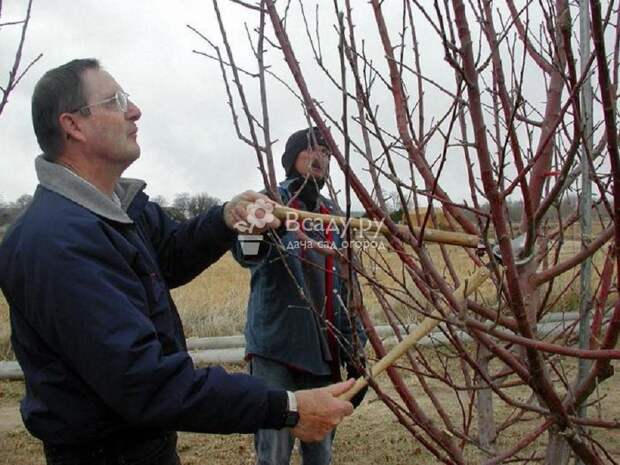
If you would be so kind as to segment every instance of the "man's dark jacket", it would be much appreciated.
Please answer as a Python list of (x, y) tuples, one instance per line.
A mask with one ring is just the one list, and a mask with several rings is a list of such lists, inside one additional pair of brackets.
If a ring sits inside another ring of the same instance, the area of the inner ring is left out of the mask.
[[(305, 247), (304, 242), (296, 233), (283, 228), (279, 233), (277, 243), (266, 237), (256, 255), (246, 255), (239, 240), (233, 250), (233, 255), (240, 264), (251, 269), (251, 289), (247, 309), (247, 318), (245, 333), (247, 355), (257, 355), (318, 376), (332, 375), (338, 368), (335, 364), (346, 364), (360, 353), (366, 341), (366, 335), (359, 320), (355, 319), (356, 327), (352, 330), (346, 305), (347, 299), (347, 289), (338, 259), (334, 261), (331, 276), (332, 300), (334, 313), (332, 321), (327, 325), (326, 304), (326, 257), (313, 249)], [(306, 231), (306, 235), (316, 241), (339, 249), (342, 245), (341, 230), (331, 226), (332, 236), (331, 244), (327, 241), (325, 233), (329, 226), (315, 225), (315, 230)], [(321, 205), (331, 213), (335, 213), (335, 205), (325, 197), (319, 195), (314, 206), (306, 205), (303, 200), (297, 199), (291, 205), (299, 209), (318, 212)], [(279, 194), (286, 205), (293, 196), (295, 179), (290, 178), (279, 184)], [(328, 333), (332, 328), (338, 343), (336, 350), (329, 344)]]
[(36, 165), (40, 182), (30, 206), (8, 232), (0, 248), (0, 284), (10, 307), (13, 349), (25, 375), (26, 394), (20, 407), (25, 426), (33, 435), (50, 444), (72, 444), (103, 440), (108, 437), (176, 430), (222, 433), (253, 432), (260, 428), (281, 428), (286, 404), (286, 392), (269, 390), (260, 380), (243, 374), (227, 374), (220, 366), (197, 370), (186, 350), (183, 328), (168, 289), (185, 284), (223, 255), (234, 244), (235, 236), (224, 224), (221, 207), (214, 207), (206, 213), (182, 224), (174, 222), (142, 192), (145, 184), (141, 181), (121, 179), (115, 192), (117, 204), (67, 169), (38, 157)]

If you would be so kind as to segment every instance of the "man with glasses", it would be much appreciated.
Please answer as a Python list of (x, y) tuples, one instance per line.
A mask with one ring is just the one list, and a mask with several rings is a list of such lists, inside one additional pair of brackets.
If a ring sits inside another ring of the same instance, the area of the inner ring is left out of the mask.
[[(180, 225), (172, 220), (143, 193), (145, 182), (120, 176), (140, 155), (136, 127), (142, 113), (113, 78), (93, 59), (75, 60), (47, 72), (36, 85), (32, 98), (33, 128), (43, 153), (35, 162), (39, 183), (31, 205), (9, 230), (0, 248), (0, 285), (11, 308), (12, 346), (25, 374), (26, 393), (21, 405), (22, 418), (29, 431), (43, 442), (47, 464), (167, 464), (179, 464), (176, 448), (176, 430), (215, 433), (250, 433), (262, 428), (290, 427), (293, 434), (305, 440), (320, 440), (346, 416), (352, 413), (352, 404), (335, 398), (351, 386), (352, 381), (318, 389), (293, 392), (269, 387), (263, 382), (245, 374), (228, 374), (220, 367), (197, 369), (187, 353), (182, 325), (168, 289), (187, 283), (224, 254), (236, 241), (233, 225), (248, 218), (243, 204), (266, 197), (249, 191)], [(264, 227), (279, 227), (275, 219)]]

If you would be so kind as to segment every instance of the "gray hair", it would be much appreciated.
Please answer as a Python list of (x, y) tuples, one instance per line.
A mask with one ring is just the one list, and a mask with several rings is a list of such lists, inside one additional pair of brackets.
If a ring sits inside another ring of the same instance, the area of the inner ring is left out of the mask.
[(63, 113), (76, 111), (87, 103), (83, 88), (82, 75), (87, 69), (100, 69), (99, 60), (93, 59), (76, 59), (46, 72), (36, 85), (32, 97), (32, 118), (34, 131), (39, 145), (46, 158), (53, 161), (58, 159), (63, 148), (65, 135), (58, 118)]

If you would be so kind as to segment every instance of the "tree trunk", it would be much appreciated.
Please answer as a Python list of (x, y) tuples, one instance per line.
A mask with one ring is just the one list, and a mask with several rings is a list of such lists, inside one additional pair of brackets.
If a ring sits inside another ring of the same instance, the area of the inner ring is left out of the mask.
[[(492, 390), (488, 388), (477, 390), (477, 402), (478, 424), (480, 446), (494, 456), (496, 452), (495, 442), (496, 438), (496, 431), (494, 418)], [(488, 377), (489, 369), (490, 351), (485, 347), (480, 344), (477, 361), (481, 369)], [(481, 376), (477, 375), (475, 381), (476, 387), (487, 383)], [(485, 463), (487, 459), (486, 455), (481, 455), (481, 463)]]
[[(532, 285), (530, 277), (535, 272), (536, 262), (533, 261), (521, 270), (521, 285), (524, 292), (527, 313), (529, 322), (532, 326), (534, 334), (537, 335), (537, 315), (541, 302), (541, 287)], [(570, 447), (564, 438), (556, 428), (549, 430), (549, 441), (546, 448), (545, 457), (545, 465), (567, 465), (570, 454)], [(524, 349), (522, 347), (522, 355), (525, 360)], [(541, 406), (546, 405), (541, 401)]]
[(549, 440), (545, 454), (545, 465), (567, 465), (570, 457), (570, 447), (560, 432), (555, 429), (549, 432)]

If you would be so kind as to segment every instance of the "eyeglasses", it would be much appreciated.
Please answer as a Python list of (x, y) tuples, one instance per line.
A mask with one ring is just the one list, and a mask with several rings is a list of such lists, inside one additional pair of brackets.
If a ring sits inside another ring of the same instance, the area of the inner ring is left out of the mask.
[(90, 108), (94, 106), (105, 104), (109, 102), (115, 102), (117, 111), (124, 113), (128, 111), (129, 94), (119, 89), (114, 96), (107, 99), (84, 106), (70, 112), (71, 113), (78, 112), (78, 111), (86, 116), (90, 114)]

